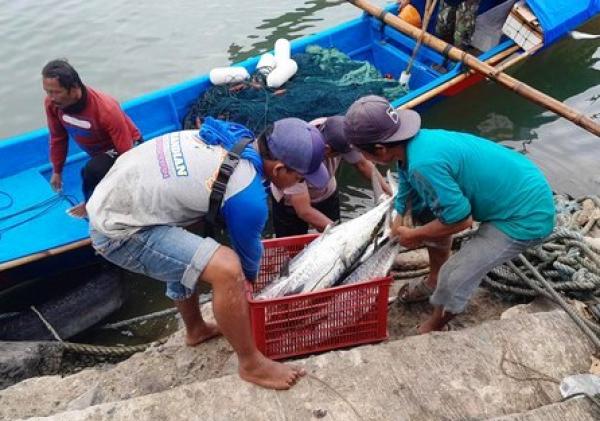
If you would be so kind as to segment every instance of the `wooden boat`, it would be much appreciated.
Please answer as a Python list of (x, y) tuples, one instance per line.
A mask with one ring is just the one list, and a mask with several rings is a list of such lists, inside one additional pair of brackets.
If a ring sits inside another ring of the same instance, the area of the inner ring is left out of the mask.
[[(81, 200), (79, 171), (88, 158), (72, 141), (63, 175), (65, 191), (59, 196), (51, 190), (49, 183), (51, 168), (48, 162), (48, 130), (40, 129), (0, 141), (0, 157), (12, 157), (0, 167), (0, 290), (16, 285), (26, 279), (42, 277), (89, 263), (96, 258), (89, 242), (87, 222), (69, 217), (64, 211)], [(382, 73), (397, 78), (406, 67), (417, 41), (367, 13), (358, 18), (321, 32), (295, 40), (292, 44), (292, 54), (304, 51), (307, 46), (315, 44), (327, 48), (337, 48), (355, 60), (368, 60)], [(557, 2), (550, 0), (525, 0), (535, 15), (532, 25), (538, 24), (543, 34), (541, 43), (525, 50), (504, 36), (500, 42), (477, 57), (501, 71), (535, 52), (550, 45), (579, 25), (600, 12), (600, 0), (575, 0), (568, 2)], [(199, 77), (134, 99), (123, 104), (124, 109), (148, 139), (182, 128), (182, 121), (192, 103), (211, 85), (207, 74)], [(423, 44), (416, 56), (412, 67), (411, 90), (408, 94), (392, 102), (397, 107), (422, 109), (432, 103), (459, 92), (484, 78), (471, 72), (458, 62), (451, 62), (447, 73), (440, 73), (431, 66), (443, 64), (444, 58), (441, 53)], [(255, 70), (258, 56), (238, 63), (251, 73)], [(480, 15), (495, 6), (497, 1), (483, 0), (480, 7)], [(425, 0), (413, 0), (413, 4), (423, 11)], [(434, 32), (435, 13), (428, 28), (429, 33)], [(395, 5), (385, 10), (395, 14)]]

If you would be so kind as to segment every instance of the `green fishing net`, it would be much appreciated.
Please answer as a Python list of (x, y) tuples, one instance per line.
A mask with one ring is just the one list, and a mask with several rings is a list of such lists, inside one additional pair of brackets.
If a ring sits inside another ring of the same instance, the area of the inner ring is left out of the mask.
[(328, 49), (313, 45), (307, 47), (305, 52), (292, 56), (298, 65), (298, 73), (278, 89), (271, 89), (266, 86), (265, 76), (257, 71), (252, 75), (250, 80), (234, 84), (210, 87), (192, 106), (183, 121), (184, 129), (195, 129), (203, 117), (209, 116), (242, 124), (258, 134), (265, 126), (285, 117), (296, 117), (309, 121), (315, 118), (345, 113), (348, 107), (357, 99), (365, 95), (373, 94), (395, 99), (407, 93), (396, 80), (383, 77), (373, 65), (367, 62), (351, 60), (348, 56), (336, 49)]

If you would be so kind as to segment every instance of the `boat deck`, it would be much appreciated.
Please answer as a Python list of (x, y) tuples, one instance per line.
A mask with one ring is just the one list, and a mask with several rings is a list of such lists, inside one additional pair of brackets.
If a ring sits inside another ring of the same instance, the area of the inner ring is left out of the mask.
[(66, 214), (66, 210), (82, 200), (79, 172), (86, 158), (80, 155), (66, 163), (63, 175), (64, 185), (62, 194), (58, 194), (52, 190), (49, 181), (51, 170), (48, 165), (27, 169), (6, 177), (0, 178), (0, 264), (44, 250), (48, 250), (88, 237), (88, 225), (86, 220), (75, 219)]

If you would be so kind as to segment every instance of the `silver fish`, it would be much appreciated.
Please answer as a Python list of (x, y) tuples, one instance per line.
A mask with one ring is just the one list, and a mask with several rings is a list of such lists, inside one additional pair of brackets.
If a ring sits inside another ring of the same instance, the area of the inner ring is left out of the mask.
[(289, 263), (289, 274), (276, 279), (255, 297), (265, 299), (281, 296), (302, 293), (327, 288), (333, 285), (354, 268), (356, 263), (383, 228), (389, 210), (393, 204), (392, 197), (387, 197), (379, 205), (358, 217), (328, 229), (317, 239), (308, 245), (306, 249)]
[(345, 279), (341, 283), (345, 285), (351, 284), (379, 277), (387, 276), (393, 264), (394, 260), (402, 248), (396, 241), (388, 240), (387, 242), (379, 247)]

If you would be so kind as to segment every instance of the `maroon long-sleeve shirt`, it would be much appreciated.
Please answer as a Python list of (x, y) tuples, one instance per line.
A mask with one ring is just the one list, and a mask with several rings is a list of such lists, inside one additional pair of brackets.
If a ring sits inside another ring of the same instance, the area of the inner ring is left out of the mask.
[(85, 86), (85, 105), (76, 112), (69, 113), (69, 109), (63, 110), (53, 104), (47, 96), (45, 100), (45, 108), (50, 136), (50, 159), (55, 173), (61, 173), (66, 159), (68, 148), (68, 134), (74, 139), (83, 150), (91, 156), (95, 156), (114, 148), (119, 155), (132, 148), (135, 141), (141, 138), (140, 132), (131, 120), (124, 112), (116, 100), (106, 94)]

